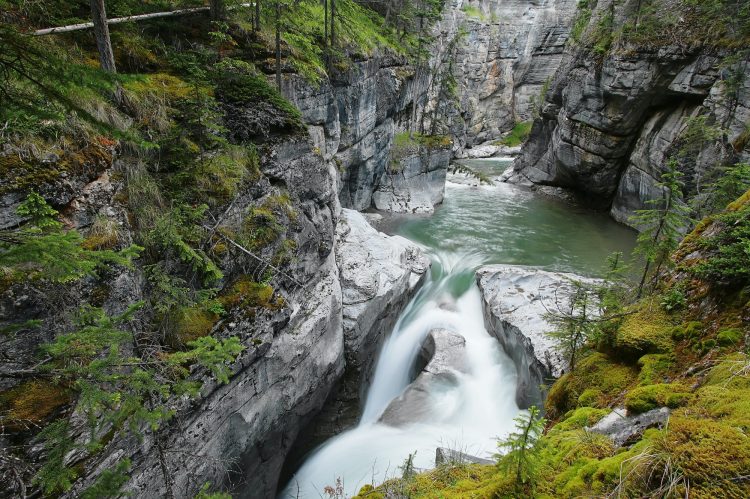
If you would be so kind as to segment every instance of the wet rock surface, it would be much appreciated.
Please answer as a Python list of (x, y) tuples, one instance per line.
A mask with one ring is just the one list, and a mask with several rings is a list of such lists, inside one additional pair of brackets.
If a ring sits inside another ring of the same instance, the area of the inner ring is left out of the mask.
[(505, 265), (492, 265), (479, 268), (476, 277), (482, 296), (482, 302), (486, 327), (499, 341), (516, 366), (518, 372), (517, 401), (520, 407), (524, 408), (542, 403), (543, 396), (540, 386), (550, 378), (559, 377), (567, 368), (564, 359), (555, 351), (553, 342), (546, 334), (554, 328), (545, 317), (550, 310), (556, 310), (557, 304), (564, 305), (573, 290), (572, 281), (594, 282), (590, 279), (573, 274), (546, 271), (529, 267)]
[(390, 403), (380, 418), (380, 422), (393, 426), (400, 426), (419, 421), (427, 420), (435, 414), (431, 402), (432, 396), (438, 385), (452, 384), (457, 382), (456, 373), (465, 370), (465, 340), (463, 336), (455, 332), (444, 329), (433, 329), (426, 337), (419, 355), (418, 363), (426, 363), (416, 379), (406, 388), (402, 394)]

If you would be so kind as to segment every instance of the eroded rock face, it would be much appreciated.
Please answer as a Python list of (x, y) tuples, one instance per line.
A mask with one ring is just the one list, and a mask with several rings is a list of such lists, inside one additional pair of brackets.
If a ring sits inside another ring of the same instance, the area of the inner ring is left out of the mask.
[(434, 329), (427, 335), (420, 351), (418, 361), (424, 365), (416, 379), (408, 386), (402, 394), (391, 402), (380, 417), (379, 421), (392, 426), (399, 426), (430, 419), (434, 414), (431, 404), (431, 393), (435, 392), (437, 384), (449, 384), (457, 382), (456, 373), (465, 371), (465, 337), (455, 332), (444, 329)]
[[(400, 236), (388, 236), (375, 230), (360, 212), (344, 209), (337, 230), (337, 260), (340, 271), (343, 294), (343, 320), (347, 367), (347, 377), (343, 391), (357, 402), (366, 389), (373, 373), (375, 359), (385, 337), (393, 328), (401, 312), (424, 282), (430, 265), (429, 260), (417, 246)], [(358, 403), (349, 409), (359, 414)]]
[(429, 147), (419, 146), (397, 160), (392, 160), (391, 164), (382, 174), (372, 198), (374, 206), (380, 210), (398, 213), (433, 213), (434, 207), (443, 201), (447, 171), (451, 157), (451, 148), (449, 143), (443, 146)]
[[(745, 160), (750, 156), (744, 128), (750, 113), (750, 78), (747, 71), (748, 60), (734, 62), (723, 68), (721, 56), (667, 45), (657, 50), (634, 47), (609, 53), (598, 63), (593, 62), (597, 57), (590, 48), (569, 46), (547, 94), (540, 119), (535, 122), (530, 138), (516, 162), (511, 182), (529, 185), (537, 184), (564, 187), (578, 192), (594, 206), (609, 209), (616, 220), (631, 225), (630, 219), (637, 210), (645, 208), (649, 200), (661, 198), (661, 188), (657, 186), (669, 158), (682, 157), (679, 168), (686, 176), (685, 194), (692, 196), (698, 192), (708, 172), (724, 161)], [(685, 148), (685, 132), (699, 115), (705, 117), (707, 123), (728, 129), (722, 146), (716, 148), (714, 140), (690, 145), (698, 149), (686, 157), (678, 153)], [(599, 1), (589, 24), (593, 27), (609, 11), (611, 1)], [(625, 23), (628, 12), (626, 4), (614, 4), (615, 24)], [(730, 95), (723, 80), (728, 74), (740, 74), (739, 83)]]
[(458, 83), (459, 105), (458, 114), (466, 121), (452, 131), (460, 149), (471, 147), (499, 137), (504, 132), (511, 129), (515, 123), (532, 119), (534, 104), (547, 80), (551, 78), (560, 64), (577, 5), (575, 0), (530, 1), (524, 0), (486, 0), (474, 1), (456, 0), (447, 7), (447, 16), (454, 16), (440, 28), (444, 34), (460, 27), (467, 33), (457, 44), (454, 73)]
[(320, 413), (304, 431), (303, 436), (295, 445), (291, 460), (295, 461), (322, 441), (353, 426), (361, 415), (361, 406), (373, 374), (377, 355), (387, 334), (392, 330), (402, 311), (425, 281), (430, 262), (418, 247), (400, 236), (388, 236), (379, 232), (370, 225), (364, 215), (354, 210), (343, 209), (336, 231), (336, 259), (340, 274), (343, 300), (342, 308), (345, 369), (344, 375)]
[(514, 363), (518, 372), (517, 401), (519, 407), (526, 408), (532, 405), (540, 406), (543, 401), (543, 394), (540, 387), (547, 379), (559, 377), (567, 368), (565, 361), (555, 350), (553, 341), (545, 334), (554, 329), (545, 317), (549, 310), (556, 310), (557, 305), (564, 306), (574, 288), (571, 281), (594, 282), (590, 279), (572, 274), (550, 272), (528, 267), (505, 265), (493, 265), (480, 268), (475, 276), (481, 293), (485, 322), (488, 331), (496, 337)]

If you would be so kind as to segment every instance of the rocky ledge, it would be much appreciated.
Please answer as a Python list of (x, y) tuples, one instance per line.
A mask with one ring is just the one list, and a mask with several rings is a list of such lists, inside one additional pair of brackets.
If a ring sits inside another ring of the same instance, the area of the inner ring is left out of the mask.
[(341, 282), (345, 369), (343, 377), (320, 413), (307, 429), (301, 433), (304, 439), (296, 443), (292, 460), (301, 456), (323, 440), (354, 425), (362, 411), (360, 406), (370, 382), (378, 352), (388, 332), (392, 330), (401, 312), (424, 282), (430, 265), (429, 260), (416, 245), (399, 236), (389, 236), (379, 232), (370, 225), (363, 214), (353, 210), (343, 209), (336, 230), (335, 254)]
[(496, 337), (513, 361), (518, 372), (518, 381), (516, 399), (520, 407), (526, 408), (532, 405), (540, 405), (544, 397), (541, 386), (547, 379), (559, 377), (566, 369), (565, 361), (555, 350), (552, 340), (545, 334), (554, 328), (545, 317), (549, 310), (554, 310), (557, 304), (565, 304), (573, 289), (573, 281), (595, 282), (590, 279), (573, 274), (553, 272), (527, 267), (507, 265), (493, 265), (480, 268), (475, 276), (481, 293), (485, 324), (488, 331)]

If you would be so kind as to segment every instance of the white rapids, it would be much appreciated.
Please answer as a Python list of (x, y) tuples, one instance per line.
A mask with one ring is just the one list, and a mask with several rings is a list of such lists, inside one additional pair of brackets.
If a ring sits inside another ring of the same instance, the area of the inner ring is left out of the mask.
[[(472, 278), (477, 260), (466, 255), (432, 255), (442, 274), (426, 284), (406, 309), (381, 351), (360, 423), (354, 428), (332, 438), (313, 452), (293, 477), (280, 497), (319, 498), (325, 486), (335, 484), (339, 478), (347, 496), (354, 495), (364, 484), (376, 484), (401, 473), (399, 468), (410, 454), (415, 454), (414, 465), (418, 468), (433, 468), (436, 447), (447, 447), (480, 457), (489, 458), (496, 452), (496, 440), (509, 432), (513, 426), (513, 419), (520, 411), (515, 401), (516, 377), (515, 368), (498, 343), (485, 329), (479, 292), (473, 281), (467, 288), (465, 280)], [(457, 373), (459, 383), (438, 388), (431, 394), (429, 419), (413, 421), (409, 426), (394, 428), (378, 422), (379, 417), (394, 398), (398, 397), (411, 381), (410, 374), (422, 342), (430, 331), (436, 328), (445, 328), (464, 335), (467, 373)], [(454, 302), (448, 307), (442, 306), (447, 302)]]

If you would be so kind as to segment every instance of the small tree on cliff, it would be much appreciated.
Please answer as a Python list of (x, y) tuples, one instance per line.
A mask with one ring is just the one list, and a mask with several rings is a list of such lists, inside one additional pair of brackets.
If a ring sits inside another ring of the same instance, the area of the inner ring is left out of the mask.
[(667, 163), (667, 171), (662, 174), (661, 182), (656, 185), (662, 189), (662, 197), (648, 202), (650, 209), (638, 210), (632, 220), (635, 226), (641, 229), (634, 253), (642, 256), (645, 260), (644, 269), (638, 287), (637, 298), (641, 298), (648, 276), (653, 268), (654, 279), (658, 277), (661, 269), (669, 260), (670, 255), (676, 248), (682, 236), (682, 232), (689, 224), (689, 209), (682, 201), (683, 174), (677, 170), (678, 162), (674, 159), (670, 159)]
[(496, 455), (499, 457), (498, 466), (505, 472), (515, 474), (515, 490), (517, 494), (521, 493), (524, 484), (530, 481), (534, 476), (536, 460), (536, 455), (538, 448), (538, 442), (543, 432), (546, 420), (541, 417), (541, 411), (535, 406), (531, 406), (526, 414), (522, 414), (515, 418), (515, 431), (510, 433), (506, 438), (498, 441), (498, 448), (507, 452)]
[(556, 303), (554, 309), (549, 309), (545, 318), (555, 326), (555, 330), (546, 334), (555, 342), (557, 350), (566, 360), (572, 372), (575, 368), (576, 362), (582, 349), (589, 343), (596, 330), (595, 322), (597, 306), (596, 289), (592, 286), (579, 281), (572, 281), (573, 290), (564, 304)]

